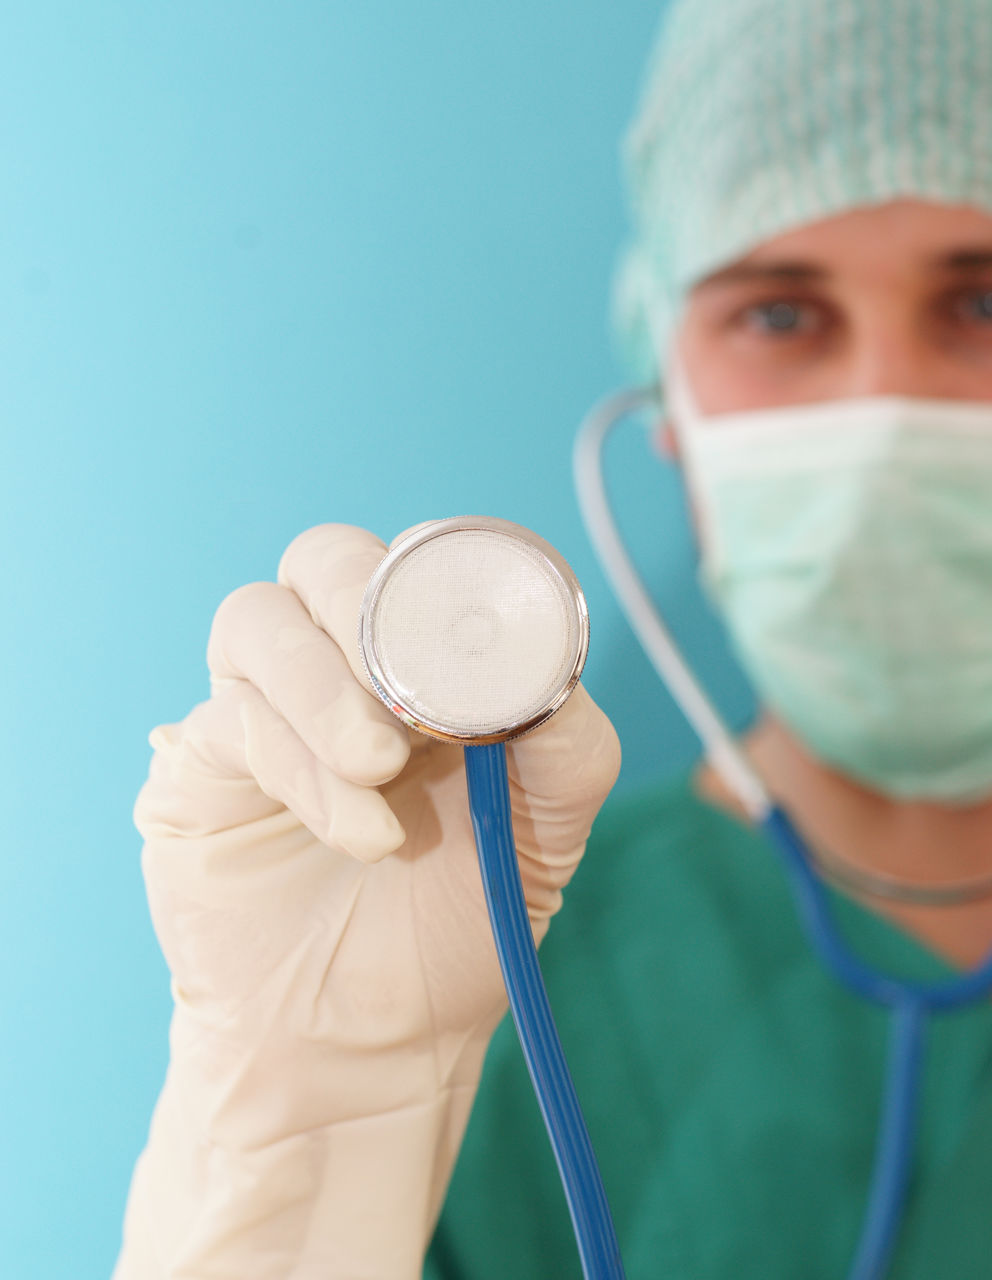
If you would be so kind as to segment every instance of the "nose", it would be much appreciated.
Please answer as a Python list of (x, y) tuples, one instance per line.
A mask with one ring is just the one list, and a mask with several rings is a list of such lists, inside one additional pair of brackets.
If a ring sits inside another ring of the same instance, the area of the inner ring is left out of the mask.
[(907, 316), (890, 311), (865, 323), (855, 335), (845, 393), (853, 398), (889, 395), (928, 398), (939, 398), (953, 393), (947, 385), (950, 374), (938, 350), (915, 329)]

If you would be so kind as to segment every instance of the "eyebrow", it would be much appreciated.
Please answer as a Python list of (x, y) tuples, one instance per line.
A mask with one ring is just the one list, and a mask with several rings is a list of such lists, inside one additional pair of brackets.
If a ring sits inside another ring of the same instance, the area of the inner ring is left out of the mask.
[[(763, 262), (739, 262), (710, 275), (693, 286), (697, 289), (745, 281), (782, 280), (822, 281), (831, 278), (830, 270), (815, 263), (798, 260), (780, 260)], [(992, 246), (966, 246), (925, 260), (925, 268), (935, 272), (963, 272), (992, 267)]]
[(987, 267), (992, 265), (992, 248), (982, 247), (975, 247), (956, 250), (949, 254), (940, 256), (930, 260), (930, 266), (937, 269), (968, 270)]

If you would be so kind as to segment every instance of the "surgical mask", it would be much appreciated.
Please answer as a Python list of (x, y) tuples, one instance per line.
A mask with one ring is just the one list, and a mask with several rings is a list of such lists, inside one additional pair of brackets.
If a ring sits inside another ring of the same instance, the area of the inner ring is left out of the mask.
[(702, 417), (674, 357), (668, 393), (700, 526), (702, 584), (725, 621), (741, 663), (765, 702), (820, 760), (889, 796), (967, 805), (992, 790), (992, 404), (877, 396)]

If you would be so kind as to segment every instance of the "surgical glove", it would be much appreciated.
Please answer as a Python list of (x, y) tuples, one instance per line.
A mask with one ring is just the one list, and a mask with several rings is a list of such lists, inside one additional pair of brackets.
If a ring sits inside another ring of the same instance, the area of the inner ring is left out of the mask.
[[(207, 648), (212, 694), (180, 723), (159, 726), (149, 736), (155, 755), (134, 809), (152, 921), (171, 974), (172, 1014), (168, 1070), (132, 1180), (115, 1280), (403, 1280), (417, 1278), (470, 1110), (487, 1044), (506, 1004), (483, 895), (467, 801), (462, 750), (409, 733), (372, 694), (358, 655), (357, 622), (364, 587), (387, 548), (371, 534), (349, 526), (323, 525), (299, 535), (281, 558), (277, 583), (253, 583), (228, 595), (215, 616)], [(540, 729), (508, 746), (508, 766), (519, 863), (535, 938), (540, 940), (583, 851), (590, 826), (619, 769), (619, 745), (608, 720), (579, 685), (568, 703)]]

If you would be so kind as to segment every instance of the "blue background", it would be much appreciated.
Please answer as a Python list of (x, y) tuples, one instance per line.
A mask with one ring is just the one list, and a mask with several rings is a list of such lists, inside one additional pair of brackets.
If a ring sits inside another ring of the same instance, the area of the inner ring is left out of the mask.
[[(689, 763), (696, 744), (620, 620), (582, 531), (568, 476), (571, 435), (586, 406), (623, 377), (607, 331), (609, 279), (626, 224), (617, 153), (660, 11), (657, 0), (568, 4), (361, 3), (35, 3), (6, 9), (0, 51), (0, 290), (0, 406), (6, 619), (2, 632), (4, 845), (0, 929), (3, 1048), (0, 1054), (0, 1274), (14, 1278), (106, 1278), (117, 1254), (126, 1190), (167, 1062), (168, 978), (148, 917), (130, 808), (147, 770), (151, 726), (180, 718), (208, 693), (204, 646), (218, 602), (240, 583), (274, 577), (281, 550), (302, 529), (331, 519), (369, 526), (387, 540), (421, 519), (470, 512), (497, 514), (535, 528), (569, 557), (588, 593), (594, 629), (586, 683), (615, 720), (626, 750), (621, 790)], [(610, 472), (637, 555), (694, 663), (736, 725), (744, 722), (751, 702), (697, 589), (680, 487), (633, 428), (612, 448)]]

